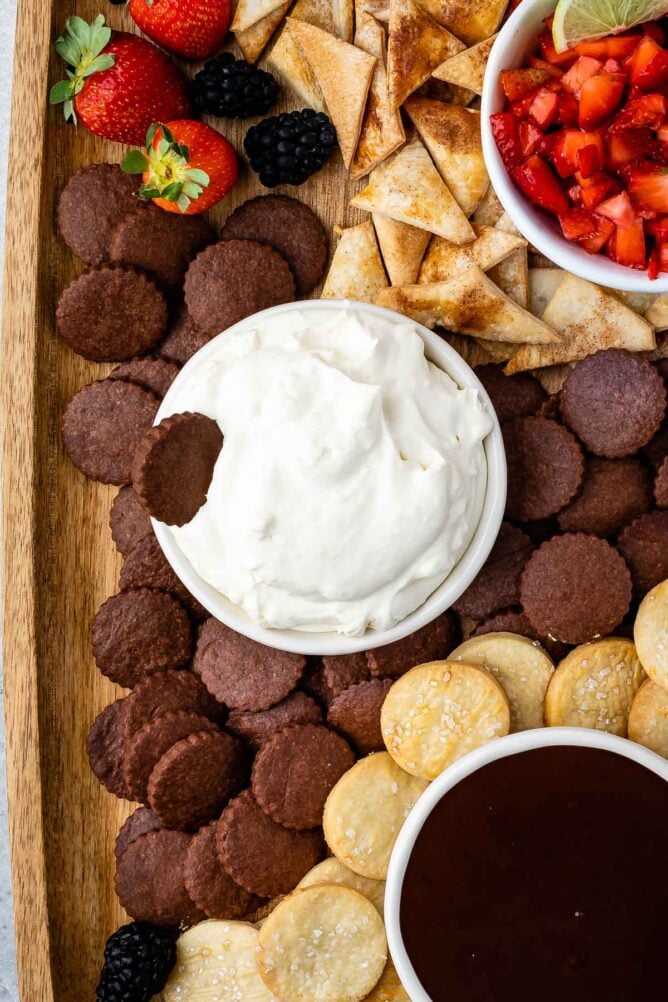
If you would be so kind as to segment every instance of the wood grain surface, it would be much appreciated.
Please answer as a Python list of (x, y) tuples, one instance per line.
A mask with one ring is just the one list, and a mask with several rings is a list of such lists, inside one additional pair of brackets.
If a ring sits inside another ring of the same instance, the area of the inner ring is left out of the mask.
[[(61, 448), (60, 427), (63, 410), (76, 390), (110, 369), (88, 363), (57, 342), (53, 321), (59, 291), (83, 268), (56, 235), (53, 212), (61, 186), (76, 169), (87, 163), (121, 159), (125, 147), (98, 140), (84, 129), (65, 125), (60, 109), (47, 108), (48, 87), (64, 74), (51, 45), (72, 12), (89, 20), (102, 9), (112, 28), (132, 26), (125, 9), (88, 0), (53, 0), (50, 6), (33, 0), (19, 0), (7, 214), (3, 373), (6, 705), (10, 828), (20, 989), (22, 1002), (87, 1002), (93, 998), (105, 938), (125, 917), (116, 900), (113, 887), (115, 835), (132, 806), (113, 798), (99, 785), (88, 768), (84, 744), (91, 721), (106, 704), (121, 693), (96, 671), (89, 645), (89, 625), (100, 603), (115, 591), (120, 564), (108, 528), (109, 508), (116, 489), (88, 481), (71, 466)], [(351, 193), (339, 156), (297, 192), (328, 225), (350, 225), (363, 217), (346, 209)], [(245, 166), (238, 187), (213, 215), (218, 222), (239, 204), (263, 189)], [(249, 123), (217, 123), (238, 149)], [(287, 97), (279, 110), (300, 106)]]

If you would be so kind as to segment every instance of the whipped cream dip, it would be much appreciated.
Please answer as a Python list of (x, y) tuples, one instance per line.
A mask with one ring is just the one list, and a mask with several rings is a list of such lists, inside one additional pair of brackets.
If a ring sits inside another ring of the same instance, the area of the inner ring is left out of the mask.
[(386, 630), (410, 614), (443, 582), (465, 552), (479, 522), (485, 494), (487, 471), (483, 442), (493, 425), (475, 388), (460, 389), (449, 376), (426, 359), (422, 339), (410, 321), (388, 319), (351, 308), (302, 310), (297, 303), (294, 309), (259, 318), (257, 324), (221, 335), (200, 360), (195, 356), (172, 387), (160, 415), (194, 410), (217, 421), (225, 438), (205, 504), (187, 525), (165, 527), (199, 576), (264, 627), (360, 635), (367, 629)]

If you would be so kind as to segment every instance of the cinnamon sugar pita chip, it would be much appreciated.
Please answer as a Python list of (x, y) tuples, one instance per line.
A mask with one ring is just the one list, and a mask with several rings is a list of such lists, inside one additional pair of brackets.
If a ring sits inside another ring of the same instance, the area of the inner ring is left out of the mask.
[(452, 32), (470, 46), (487, 39), (499, 28), (509, 0), (488, 0), (484, 3), (474, 0), (422, 0), (423, 5), (433, 18)]
[(369, 14), (382, 24), (387, 25), (389, 21), (389, 0), (355, 0), (355, 18), (357, 23), (363, 14)]
[(353, 34), (353, 0), (297, 0), (291, 14), (294, 18), (304, 21), (336, 36), (347, 42), (352, 42)]
[(560, 268), (529, 268), (529, 309), (536, 317), (542, 317), (548, 303), (552, 298), (566, 273)]
[(386, 270), (392, 285), (402, 285), (413, 284), (417, 281), (421, 262), (431, 238), (429, 233), (424, 230), (388, 217), (378, 212), (373, 212), (372, 218)]
[(361, 132), (351, 167), (351, 178), (356, 179), (367, 174), (405, 142), (406, 138), (400, 112), (390, 108), (385, 65), (385, 32), (381, 25), (369, 14), (362, 12), (356, 21), (355, 45), (377, 58), (372, 77)]
[(473, 215), (472, 220), (476, 223), (489, 226), (495, 226), (504, 214), (503, 208), (491, 184), (490, 184)]
[(292, 0), (285, 0), (280, 6), (247, 29), (243, 31), (236, 32), (235, 39), (241, 50), (244, 59), (248, 62), (253, 63), (257, 61), (281, 23), (289, 8)]
[(668, 329), (668, 295), (662, 294), (656, 296), (652, 304), (644, 315), (646, 320), (654, 326), (657, 332), (663, 331)]
[(357, 144), (376, 58), (348, 43), (306, 22), (288, 17), (290, 34), (310, 68), (325, 101), (326, 107), (335, 129), (344, 164), (348, 168), (351, 163)]
[(483, 158), (480, 125), (480, 112), (457, 105), (450, 105), (429, 98), (413, 97), (406, 102), (406, 109), (444, 180), (466, 216), (471, 215), (486, 192), (489, 185), (489, 179)]
[(417, 137), (372, 172), (368, 185), (351, 200), (351, 205), (372, 212), (377, 212), (444, 237), (456, 243), (466, 243), (474, 238), (474, 232), (452, 194), (440, 176), (424, 146)]
[(526, 251), (526, 241), (522, 238), (508, 234), (494, 228), (474, 225), (476, 239), (468, 244), (457, 245), (438, 237), (434, 237), (421, 265), (419, 276), (419, 284), (431, 283), (446, 280), (471, 262), (485, 271), (498, 264), (518, 249)]
[[(469, 365), (472, 368), (488, 363), (492, 360), (491, 355), (483, 347), (482, 339), (473, 338), (451, 332), (441, 331), (440, 333), (444, 340), (454, 348), (458, 353)], [(513, 346), (514, 351), (517, 346)]]
[(482, 88), (485, 70), (491, 49), (498, 34), (494, 34), (487, 39), (453, 56), (437, 67), (433, 74), (435, 78), (462, 88), (468, 89), (478, 95), (482, 95)]
[[(529, 296), (528, 273), (528, 260), (527, 249), (526, 245), (514, 251), (503, 260), (489, 270), (489, 278), (507, 295), (523, 308), (528, 310)], [(513, 236), (509, 232), (507, 236)]]
[(246, 30), (269, 15), (282, 5), (283, 0), (238, 0), (233, 20), (231, 26), (232, 32), (238, 32)]
[(326, 108), (324, 99), (310, 66), (301, 53), (290, 31), (290, 25), (288, 21), (272, 49), (269, 60), (305, 104), (319, 112), (325, 112)]
[(365, 302), (373, 302), (380, 291), (389, 286), (378, 247), (372, 222), (368, 220), (360, 225), (339, 231), (340, 237), (327, 275), (322, 293), (323, 299), (350, 299)]
[(394, 108), (400, 107), (409, 95), (428, 79), (436, 68), (443, 62), (465, 48), (464, 44), (446, 29), (434, 21), (422, 6), (413, 0), (390, 0), (388, 55), (388, 73), (390, 105)]

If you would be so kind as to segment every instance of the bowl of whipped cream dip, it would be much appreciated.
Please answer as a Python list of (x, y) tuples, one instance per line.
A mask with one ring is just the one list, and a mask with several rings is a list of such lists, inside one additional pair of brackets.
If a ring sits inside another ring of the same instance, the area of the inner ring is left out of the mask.
[(503, 517), (506, 491), (506, 467), (501, 431), (491, 403), (473, 371), (441, 337), (393, 311), (357, 302), (313, 300), (271, 308), (239, 322), (210, 341), (183, 367), (162, 402), (155, 422), (179, 412), (198, 412), (216, 420), (225, 437), (205, 503), (189, 523), (176, 527), (153, 520), (154, 531), (169, 563), (188, 589), (212, 615), (238, 632), (269, 646), (302, 654), (348, 654), (394, 642), (422, 627), (450, 607), (474, 579), (492, 548)]

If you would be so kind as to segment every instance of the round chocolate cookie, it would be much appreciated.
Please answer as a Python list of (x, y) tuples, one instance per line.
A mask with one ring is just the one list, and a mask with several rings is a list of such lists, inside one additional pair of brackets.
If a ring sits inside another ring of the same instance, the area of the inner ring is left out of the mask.
[(174, 322), (157, 350), (160, 357), (182, 366), (202, 347), (211, 339), (211, 335), (204, 334), (196, 325), (183, 305), (177, 314)]
[(245, 747), (235, 738), (220, 731), (192, 733), (174, 744), (160, 759), (152, 771), (148, 785), (148, 803), (156, 815), (170, 828), (195, 830), (218, 815), (229, 799), (237, 793), (248, 779), (248, 759)]
[(179, 413), (163, 419), (160, 424), (151, 428), (136, 450), (132, 468), (133, 488), (151, 516), (169, 525), (183, 525), (190, 521), (205, 502), (217, 459), (223, 446), (223, 436), (217, 423), (209, 417), (194, 413)]
[(94, 361), (124, 361), (147, 352), (161, 339), (167, 327), (167, 308), (163, 294), (148, 276), (132, 268), (104, 266), (83, 273), (63, 291), (58, 302), (56, 317), (58, 333), (62, 341), (84, 358)]
[(202, 627), (197, 644), (194, 665), (204, 684), (216, 699), (233, 709), (252, 711), (265, 710), (286, 698), (296, 686), (303, 672), (306, 662), (305, 656), (281, 651), (265, 646), (239, 634), (215, 619), (211, 617)]
[(162, 358), (140, 357), (118, 365), (109, 375), (108, 379), (122, 379), (136, 384), (152, 392), (158, 397), (163, 398), (179, 371), (179, 366)]
[(544, 636), (540, 636), (531, 624), (525, 614), (519, 609), (506, 609), (498, 612), (494, 615), (479, 622), (472, 631), (471, 636), (480, 636), (490, 633), (504, 632), (513, 633), (538, 641), (545, 649), (555, 663), (561, 661), (571, 649), (568, 645)]
[(127, 787), (135, 801), (143, 802), (147, 800), (148, 783), (153, 769), (165, 752), (176, 743), (191, 734), (201, 732), (218, 730), (217, 726), (208, 718), (192, 712), (181, 710), (156, 717), (144, 724), (131, 738), (125, 751), (123, 766), (123, 773)]
[(550, 419), (535, 416), (516, 419), (503, 425), (503, 434), (508, 470), (508, 488), (506, 511), (507, 517), (523, 522), (546, 518), (556, 513), (572, 499), (580, 487), (584, 470), (584, 461), (582, 451), (576, 439), (565, 427)]
[(258, 804), (276, 822), (288, 828), (300, 830), (321, 826), (325, 802), (331, 790), (341, 777), (355, 763), (355, 756), (347, 742), (333, 731), (322, 725), (304, 724), (284, 729), (265, 742), (255, 758), (252, 773), (252, 790)]
[(365, 652), (360, 652), (355, 654), (334, 656), (326, 656), (322, 657), (323, 680), (327, 689), (328, 703), (349, 687), (370, 678), (370, 674)]
[(234, 882), (227, 873), (219, 859), (217, 849), (217, 821), (200, 829), (192, 839), (186, 855), (184, 871), (185, 885), (189, 895), (195, 903), (208, 917), (223, 920), (231, 920), (238, 919), (257, 909), (262, 901)]
[(638, 518), (629, 524), (618, 537), (617, 545), (631, 571), (636, 597), (641, 598), (654, 587), (668, 577), (668, 511), (653, 511)]
[(62, 436), (65, 450), (72, 463), (85, 475), (95, 480), (120, 486), (130, 482), (132, 461), (136, 448), (152, 424), (160, 403), (157, 397), (138, 386), (119, 380), (103, 380), (89, 384), (81, 389), (68, 404), (63, 417)]
[(309, 293), (323, 277), (328, 255), (328, 240), (326, 231), (315, 213), (305, 204), (293, 198), (282, 195), (265, 195), (251, 199), (236, 209), (226, 221), (219, 234), (222, 240), (234, 239), (249, 240), (268, 245), (281, 254), (291, 268), (299, 294), (303, 296)]
[(352, 686), (336, 697), (329, 706), (327, 717), (328, 723), (345, 735), (362, 755), (377, 751), (383, 751), (385, 747), (381, 730), (381, 708), (387, 694), (393, 683), (392, 679), (372, 679)]
[(387, 645), (375, 648), (366, 652), (366, 659), (372, 676), (398, 678), (416, 665), (443, 658), (457, 645), (457, 629), (451, 616), (447, 612), (407, 637)]
[(322, 711), (316, 702), (304, 692), (296, 691), (281, 702), (266, 710), (254, 712), (234, 710), (230, 713), (227, 722), (227, 728), (230, 732), (243, 739), (256, 751), (277, 732), (287, 726), (291, 725), (322, 722)]
[(150, 517), (141, 504), (132, 487), (128, 485), (120, 489), (111, 506), (109, 523), (113, 541), (118, 551), (124, 555), (128, 555), (141, 539), (152, 533)]
[(96, 718), (89, 731), (86, 746), (90, 767), (97, 778), (111, 793), (122, 799), (133, 800), (132, 796), (123, 777), (124, 735), (123, 716), (125, 699), (121, 698), (107, 706)]
[(217, 846), (219, 858), (231, 878), (251, 893), (270, 898), (292, 891), (309, 870), (321, 860), (325, 853), (324, 841), (320, 829), (298, 831), (288, 829), (276, 823), (259, 807), (250, 790), (246, 790), (231, 802), (224, 811), (217, 825)]
[(136, 192), (136, 179), (122, 171), (119, 165), (108, 163), (86, 165), (71, 177), (63, 189), (58, 201), (57, 214), (58, 229), (69, 248), (80, 258), (90, 265), (97, 265), (108, 259), (111, 236), (116, 226), (128, 213), (140, 210), (142, 203)]
[(100, 608), (94, 620), (91, 632), (93, 655), (99, 670), (117, 684), (130, 688), (147, 675), (170, 668), (177, 668), (189, 662), (192, 650), (192, 628), (187, 614), (178, 601), (167, 594), (151, 589), (140, 589), (111, 596)]
[(656, 504), (658, 508), (668, 508), (668, 455), (658, 468), (654, 482), (654, 496)]
[(151, 675), (140, 681), (126, 698), (123, 718), (126, 746), (131, 740), (134, 734), (148, 722), (167, 713), (188, 711), (206, 717), (220, 724), (224, 713), (224, 708), (210, 695), (197, 676), (188, 671), (168, 670)]
[(519, 601), (519, 582), (522, 571), (533, 549), (533, 544), (526, 534), (505, 521), (501, 527), (496, 541), (484, 566), (468, 588), (453, 605), (456, 612), (471, 619), (477, 619), (487, 616), (496, 611), (515, 604)]
[(117, 860), (126, 848), (141, 835), (151, 831), (161, 830), (164, 826), (148, 807), (139, 807), (128, 817), (119, 831), (115, 844), (115, 856)]
[(572, 532), (581, 532), (603, 536), (616, 534), (626, 523), (649, 510), (651, 506), (651, 492), (646, 470), (640, 461), (630, 458), (609, 459), (603, 458), (593, 458), (587, 464), (582, 489), (573, 501), (557, 515), (561, 531)]
[(133, 918), (162, 925), (192, 925), (205, 917), (189, 897), (184, 882), (184, 867), (186, 854), (192, 837), (180, 831), (161, 829), (141, 834), (127, 846), (116, 861), (115, 890), (121, 904)]
[(131, 213), (118, 223), (112, 235), (109, 246), (109, 258), (113, 262), (134, 266), (152, 274), (164, 286), (181, 286), (189, 263), (196, 254), (215, 239), (215, 235), (206, 220), (199, 214), (185, 215), (167, 212), (150, 203), (142, 213)]
[(294, 301), (295, 295), (294, 279), (286, 260), (269, 246), (246, 240), (226, 240), (210, 246), (198, 254), (187, 270), (184, 286), (187, 309), (197, 326), (212, 337), (250, 315), (273, 306)]
[(668, 455), (668, 420), (664, 420), (662, 425), (650, 441), (641, 451), (642, 454), (653, 467), (658, 467)]
[(324, 669), (322, 660), (316, 657), (311, 657), (307, 659), (306, 668), (299, 684), (301, 689), (316, 701), (320, 706), (327, 707), (333, 698), (324, 674)]
[(611, 633), (627, 613), (631, 600), (631, 576), (622, 556), (613, 546), (598, 537), (577, 533), (556, 537), (542, 544), (529, 559), (521, 578), (520, 595), (524, 612), (539, 635), (570, 644), (580, 644)]
[(517, 418), (536, 414), (546, 398), (546, 393), (538, 380), (529, 373), (520, 373), (509, 377), (504, 374), (502, 365), (490, 363), (476, 367), (475, 374), (480, 380), (488, 394), (501, 423)]
[(666, 388), (660, 375), (652, 364), (639, 356), (617, 349), (598, 352), (577, 362), (566, 378), (561, 397), (561, 410), (563, 418), (571, 429), (594, 454), (613, 458), (630, 455), (648, 444), (661, 425), (666, 409)]
[(139, 541), (127, 556), (119, 576), (119, 587), (122, 591), (146, 587), (164, 591), (176, 597), (192, 617), (197, 621), (204, 621), (209, 614), (184, 586), (166, 559), (155, 536), (152, 533)]

